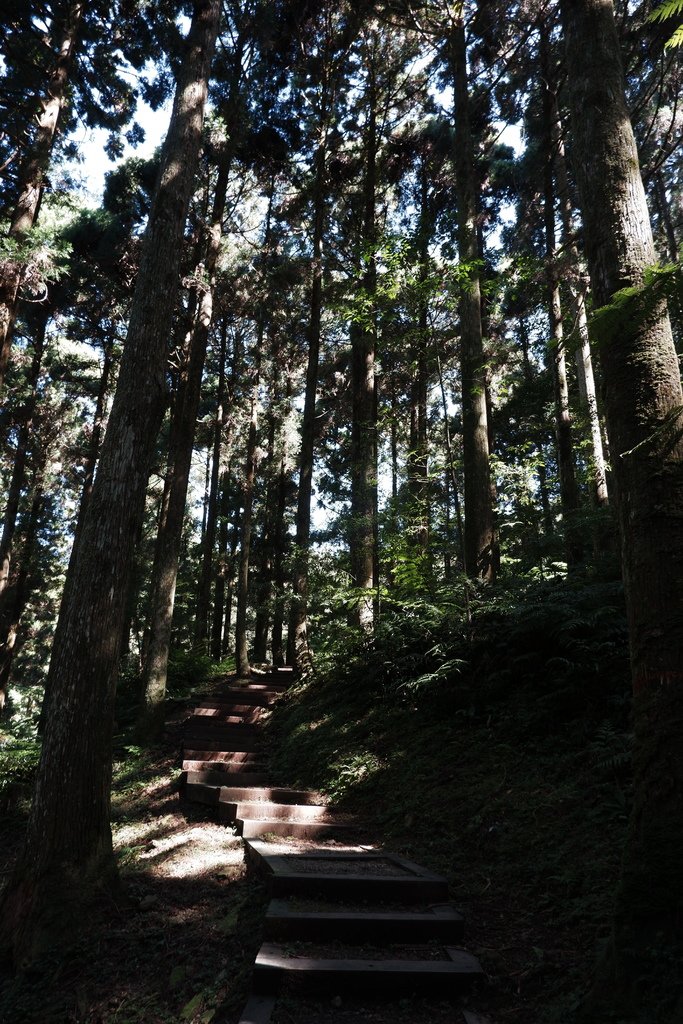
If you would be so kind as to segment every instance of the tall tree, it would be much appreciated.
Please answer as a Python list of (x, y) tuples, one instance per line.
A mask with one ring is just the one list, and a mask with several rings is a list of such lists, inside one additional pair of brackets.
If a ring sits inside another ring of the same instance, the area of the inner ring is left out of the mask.
[(378, 81), (380, 52), (378, 32), (372, 25), (364, 33), (362, 51), (365, 76), (362, 197), (357, 261), (362, 305), (358, 318), (352, 322), (350, 330), (351, 350), (352, 427), (351, 438), (351, 513), (349, 533), (349, 547), (352, 582), (357, 591), (357, 601), (354, 619), (362, 631), (369, 632), (373, 629), (374, 607), (374, 592), (376, 585), (377, 459), (377, 407), (375, 365), (377, 334), (376, 311), (377, 270), (376, 261), (377, 237), (376, 211), (378, 131)]
[(468, 78), (464, 4), (458, 3), (450, 31), (449, 56), (454, 90), (455, 142), (455, 157), (458, 221), (458, 251), (463, 270), (459, 308), (461, 340), (461, 375), (463, 422), (463, 446), (465, 503), (465, 552), (466, 570), (469, 576), (492, 580), (495, 571), (494, 548), (494, 530), (489, 453), (489, 436), (486, 397), (486, 373), (482, 323), (480, 273), (481, 254), (479, 250), (477, 226), (478, 213), (478, 186), (475, 166)]
[[(11, 218), (8, 235), (16, 243), (25, 242), (29, 231), (36, 222), (44, 188), (52, 150), (61, 112), (68, 95), (69, 72), (74, 58), (85, 5), (84, 0), (73, 0), (67, 7), (63, 15), (56, 13), (52, 28), (60, 36), (44, 95), (41, 101), (36, 131), (31, 147), (24, 156), (19, 175), (19, 195)], [(22, 260), (4, 261), (0, 281), (0, 394), (3, 388), (10, 355), (12, 337), (23, 273)]]
[(134, 541), (142, 520), (147, 479), (165, 404), (165, 374), (169, 331), (178, 285), (179, 253), (198, 160), (210, 69), (220, 16), (220, 0), (197, 0), (180, 71), (170, 126), (163, 148), (161, 169), (146, 232), (119, 379), (76, 562), (70, 567), (73, 579), (60, 613), (50, 667), (50, 697), (43, 745), (24, 854), (2, 899), (0, 945), (17, 963), (33, 959), (44, 946), (73, 932), (79, 915), (77, 908), (100, 886), (112, 883), (115, 874), (109, 818), (114, 694)]
[(600, 340), (608, 429), (613, 459), (616, 503), (622, 543), (622, 562), (629, 625), (635, 723), (635, 796), (617, 900), (608, 969), (602, 980), (608, 991), (603, 1006), (634, 1005), (651, 1003), (650, 1013), (666, 1013), (664, 1006), (653, 1009), (664, 981), (680, 993), (683, 983), (683, 873), (680, 869), (680, 852), (683, 845), (683, 535), (683, 398), (679, 369), (664, 298), (645, 284), (646, 271), (656, 260), (635, 142), (626, 104), (620, 49), (611, 0), (563, 0), (561, 7), (569, 69), (568, 94), (572, 117), (574, 165), (584, 223), (589, 271), (596, 305), (605, 308), (623, 288), (634, 290), (626, 317), (604, 311)]

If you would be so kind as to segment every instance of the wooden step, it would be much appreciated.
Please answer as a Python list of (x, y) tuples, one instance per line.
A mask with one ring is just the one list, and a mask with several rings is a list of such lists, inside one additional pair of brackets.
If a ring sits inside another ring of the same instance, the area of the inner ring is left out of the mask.
[(256, 723), (247, 723), (243, 721), (238, 721), (234, 723), (224, 723), (217, 719), (199, 716), (190, 718), (186, 721), (184, 735), (197, 735), (224, 736), (228, 738), (253, 737), (262, 734), (263, 730), (262, 726)]
[(272, 993), (277, 991), (285, 978), (293, 978), (302, 986), (335, 994), (370, 990), (375, 994), (419, 993), (454, 997), (469, 990), (475, 981), (483, 976), (482, 968), (476, 958), (465, 951), (448, 947), (445, 951), (449, 959), (437, 960), (400, 960), (332, 959), (288, 955), (286, 948), (275, 943), (264, 943), (257, 956), (254, 971), (254, 989), (259, 992)]
[[(447, 880), (404, 858), (385, 853), (368, 854), (352, 852), (337, 853), (317, 851), (301, 856), (272, 854), (267, 844), (249, 837), (248, 855), (264, 876), (271, 896), (317, 896), (327, 899), (353, 903), (398, 903), (409, 906), (447, 903), (449, 897)], [(307, 861), (306, 870), (297, 869), (303, 856)]]
[(201, 746), (183, 746), (182, 753), (182, 765), (189, 761), (207, 761), (222, 762), (226, 764), (246, 764), (245, 757), (250, 754), (255, 762), (263, 761), (263, 751), (257, 748), (252, 751), (225, 751), (220, 749), (214, 750), (203, 742)]
[(219, 803), (219, 799), (220, 787), (202, 782), (186, 782), (182, 787), (181, 791), (184, 798), (193, 802), (202, 804), (213, 807), (217, 807)]
[(183, 770), (192, 771), (210, 770), (231, 773), (246, 770), (262, 770), (266, 763), (261, 752), (233, 752), (226, 758), (221, 757), (220, 753), (209, 751), (206, 758), (196, 758), (184, 757), (181, 766)]
[(252, 994), (249, 998), (247, 1003), (242, 1011), (238, 1024), (269, 1024), (274, 1009), (276, 1004), (276, 996)]
[(286, 900), (271, 900), (266, 913), (264, 937), (269, 940), (293, 940), (386, 943), (420, 943), (435, 940), (445, 944), (451, 944), (463, 941), (464, 923), (462, 915), (450, 904), (438, 905), (423, 911), (398, 911), (386, 912), (373, 910), (345, 911), (308, 911), (294, 910)]
[[(210, 770), (202, 770), (184, 771), (181, 776), (180, 781), (181, 785), (203, 784), (228, 788), (232, 787), (225, 787), (225, 783), (226, 777), (237, 777), (237, 773), (232, 774), (220, 771), (215, 771)], [(239, 773), (240, 778), (245, 774), (255, 777), (261, 777), (265, 775), (265, 772), (253, 772)], [(248, 784), (238, 788), (237, 791), (247, 793), (252, 792)]]
[(254, 724), (257, 720), (260, 709), (252, 709), (246, 712), (236, 711), (234, 707), (228, 711), (221, 710), (213, 708), (209, 709), (205, 708), (196, 708), (188, 720), (190, 723), (198, 720), (227, 725), (250, 724)]
[(238, 705), (248, 705), (262, 707), (268, 706), (279, 696), (281, 691), (270, 688), (264, 688), (260, 687), (254, 690), (233, 687), (223, 691), (218, 695), (199, 699), (201, 707), (222, 707)]
[[(270, 834), (280, 836), (287, 836), (310, 840), (336, 838), (342, 839), (355, 830), (354, 826), (323, 822), (313, 822), (291, 821), (279, 819), (246, 819), (238, 818), (234, 821), (238, 834), (245, 838), (254, 838)], [(219, 804), (219, 820), (222, 820), (221, 815), (225, 805)]]
[(326, 805), (306, 804), (291, 804), (268, 802), (263, 800), (235, 802), (224, 798), (224, 792), (221, 788), (220, 798), (221, 808), (221, 821), (234, 821), (238, 818), (245, 819), (280, 820), (294, 822), (317, 822), (340, 823), (333, 820), (334, 815)]
[(209, 735), (197, 735), (193, 733), (184, 736), (183, 743), (183, 759), (209, 759), (194, 755), (194, 751), (199, 750), (203, 752), (214, 752), (222, 754), (219, 759), (233, 760), (233, 756), (225, 756), (247, 752), (256, 752), (262, 749), (263, 739), (261, 735), (230, 737), (222, 736), (218, 738), (213, 738)]
[[(224, 786), (225, 780), (228, 776), (237, 782), (242, 791), (248, 792), (251, 787), (260, 787), (269, 780), (267, 771), (251, 771), (251, 766), (246, 767), (250, 770), (244, 771), (236, 770), (232, 772), (205, 770), (198, 768), (186, 773), (195, 776), (191, 784), (202, 783), (220, 787)], [(191, 765), (200, 765), (206, 762), (193, 762), (186, 762)], [(181, 786), (185, 782), (181, 777)]]
[(325, 805), (325, 797), (320, 793), (316, 791), (277, 787), (242, 788), (233, 785), (231, 780), (230, 785), (226, 785), (221, 795), (221, 799), (227, 802), (252, 801), (264, 801), (273, 803), (302, 804), (312, 804)]

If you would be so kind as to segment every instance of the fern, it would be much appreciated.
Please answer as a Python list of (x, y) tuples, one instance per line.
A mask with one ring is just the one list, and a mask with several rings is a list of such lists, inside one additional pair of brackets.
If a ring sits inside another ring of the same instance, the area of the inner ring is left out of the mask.
[[(683, 0), (665, 0), (662, 4), (649, 14), (648, 20), (652, 22), (663, 22), (683, 14)], [(683, 25), (679, 25), (671, 37), (665, 42), (665, 48), (671, 48), (683, 46)]]

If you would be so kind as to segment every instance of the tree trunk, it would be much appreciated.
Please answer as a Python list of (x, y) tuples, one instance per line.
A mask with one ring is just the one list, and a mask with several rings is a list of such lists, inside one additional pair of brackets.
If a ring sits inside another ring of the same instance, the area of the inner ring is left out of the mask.
[(448, 414), (448, 407), (440, 357), (437, 352), (437, 363), (444, 421), (444, 436), (446, 445), (447, 465), (447, 471), (450, 477), (458, 532), (458, 547), (461, 566), (464, 571), (465, 563), (465, 538), (461, 505), (456, 474)]
[(376, 214), (377, 98), (374, 35), (368, 45), (374, 49), (367, 55), (367, 121), (365, 133), (365, 159), (362, 222), (359, 243), (362, 292), (369, 312), (367, 322), (351, 323), (351, 382), (353, 406), (351, 441), (351, 512), (349, 534), (351, 573), (357, 600), (353, 616), (354, 623), (365, 633), (372, 633), (375, 615), (374, 600), (376, 581), (377, 439), (377, 421), (375, 364), (376, 328), (374, 308), (377, 276), (375, 251), (376, 243)]
[(249, 570), (251, 537), (253, 521), (253, 501), (256, 472), (256, 462), (261, 350), (263, 342), (263, 326), (260, 324), (255, 347), (255, 361), (250, 408), (250, 418), (242, 502), (243, 508), (240, 543), (240, 556), (237, 580), (237, 605), (235, 635), (236, 669), (238, 676), (247, 676), (250, 671), (247, 637), (247, 616), (249, 592)]
[(31, 502), (22, 524), (23, 539), (18, 567), (15, 577), (7, 591), (0, 610), (0, 714), (6, 705), (13, 660), (17, 651), (20, 623), (30, 596), (30, 578), (34, 568), (35, 546), (44, 493), (43, 480), (44, 464), (36, 468)]
[[(622, 562), (629, 624), (636, 738), (634, 804), (618, 893), (608, 972), (602, 979), (606, 1005), (646, 1008), (652, 1019), (673, 1020), (683, 1008), (666, 1003), (665, 995), (683, 991), (683, 875), (680, 858), (683, 845), (683, 690), (683, 435), (681, 381), (665, 301), (653, 292), (636, 294), (630, 315), (619, 319), (617, 327), (604, 321), (599, 337), (617, 510), (622, 542)], [(643, 287), (645, 270), (657, 262), (634, 138), (625, 101), (623, 73), (612, 3), (607, 0), (562, 0), (561, 11), (566, 39), (575, 170), (585, 228), (587, 258), (596, 306), (605, 307), (619, 289)]]
[(412, 503), (412, 517), (411, 532), (417, 546), (425, 551), (429, 543), (428, 458), (427, 411), (428, 376), (427, 355), (429, 341), (427, 296), (425, 290), (429, 269), (429, 244), (431, 233), (431, 220), (429, 208), (429, 186), (426, 157), (422, 156), (420, 171), (420, 209), (418, 235), (419, 281), (420, 288), (416, 348), (413, 357), (414, 368), (411, 392), (410, 450), (408, 460), (408, 477)]
[(555, 141), (555, 161), (564, 247), (570, 253), (573, 266), (568, 282), (571, 299), (572, 316), (578, 341), (575, 354), (580, 397), (586, 409), (590, 427), (593, 461), (593, 472), (595, 500), (600, 507), (608, 504), (607, 478), (601, 426), (593, 368), (585, 300), (587, 283), (581, 267), (581, 259), (572, 233), (572, 211), (566, 163), (565, 151), (556, 100), (553, 96), (553, 117)]
[(565, 555), (569, 572), (582, 562), (583, 556), (583, 544), (577, 522), (579, 497), (575, 474), (572, 429), (567, 378), (562, 311), (556, 253), (554, 162), (554, 97), (552, 75), (550, 66), (548, 30), (545, 20), (541, 23), (540, 54), (540, 73), (542, 96), (544, 160), (544, 216), (548, 313), (551, 334), (549, 357), (553, 377), (555, 402), (555, 430)]
[(314, 158), (315, 176), (313, 188), (313, 228), (310, 301), (308, 331), (308, 355), (301, 434), (294, 562), (292, 578), (292, 596), (287, 659), (298, 673), (306, 672), (312, 667), (307, 630), (308, 566), (310, 542), (311, 507), (315, 435), (315, 415), (322, 316), (323, 250), (325, 227), (325, 194), (327, 171), (327, 119), (328, 115), (327, 84), (324, 80), (319, 125), (320, 141)]
[[(152, 615), (148, 648), (143, 669), (144, 703), (137, 725), (139, 734), (149, 739), (158, 738), (162, 730), (175, 595), (187, 494), (201, 392), (201, 384), (213, 314), (213, 298), (232, 152), (225, 147), (221, 154), (203, 263), (208, 282), (196, 298), (196, 313), (190, 325), (186, 375), (181, 379), (171, 425), (168, 466), (165, 480), (161, 519), (159, 524), (152, 577), (151, 596)], [(227, 327), (224, 322), (221, 338), (220, 374), (224, 372)]]
[(218, 386), (217, 394), (210, 484), (206, 511), (205, 528), (202, 541), (202, 558), (195, 619), (195, 644), (201, 650), (208, 654), (209, 626), (209, 619), (211, 604), (211, 585), (215, 550), (218, 510), (221, 452), (224, 426), (226, 421), (225, 397), (225, 362), (227, 339), (227, 321), (224, 321), (221, 343)]
[(480, 255), (477, 237), (477, 186), (474, 161), (474, 148), (470, 124), (465, 29), (462, 12), (452, 28), (450, 40), (455, 109), (455, 162), (458, 203), (458, 242), (460, 263), (466, 268), (466, 280), (461, 288), (460, 305), (462, 399), (463, 421), (463, 456), (465, 487), (465, 568), (470, 577), (492, 580), (494, 576), (494, 525), (491, 491), (486, 393), (486, 375), (481, 316)]
[(214, 588), (214, 600), (211, 633), (211, 658), (215, 661), (221, 661), (223, 650), (223, 637), (225, 613), (225, 599), (226, 581), (228, 570), (229, 519), (230, 477), (230, 467), (222, 473), (218, 534), (218, 556), (215, 575)]
[(663, 234), (666, 241), (666, 253), (669, 260), (675, 262), (678, 258), (678, 245), (663, 177), (661, 170), (656, 170), (654, 177), (654, 190), (656, 205)]
[(45, 344), (45, 335), (49, 314), (46, 309), (46, 316), (42, 318), (35, 338), (33, 354), (29, 378), (31, 393), (26, 404), (18, 433), (17, 444), (8, 491), (0, 543), (0, 606), (9, 584), (12, 558), (13, 540), (16, 527), (21, 497), (25, 484), (26, 468), (33, 425), (33, 419), (38, 398), (38, 385)]
[(6, 889), (2, 903), (1, 949), (12, 953), (16, 965), (40, 956), (43, 949), (73, 935), (93, 890), (112, 883), (116, 877), (109, 822), (113, 715), (119, 653), (134, 543), (142, 521), (146, 486), (164, 406), (167, 348), (177, 288), (184, 227), (199, 154), (209, 72), (220, 16), (219, 0), (198, 0), (186, 45), (167, 137), (163, 147), (160, 173), (145, 234), (121, 370), (76, 562), (72, 566), (73, 582), (60, 611), (49, 672), (51, 693), (24, 857)]
[[(63, 25), (59, 26), (54, 18), (52, 25), (53, 32), (61, 27), (61, 36), (55, 60), (37, 118), (37, 127), (33, 143), (26, 155), (19, 172), (19, 197), (13, 212), (8, 233), (10, 238), (20, 242), (24, 240), (37, 219), (60, 113), (67, 100), (69, 74), (75, 51), (85, 5), (84, 0), (74, 0), (66, 10)], [(20, 261), (6, 261), (5, 271), (0, 278), (0, 395), (2, 393), (10, 356), (12, 338), (23, 271)]]

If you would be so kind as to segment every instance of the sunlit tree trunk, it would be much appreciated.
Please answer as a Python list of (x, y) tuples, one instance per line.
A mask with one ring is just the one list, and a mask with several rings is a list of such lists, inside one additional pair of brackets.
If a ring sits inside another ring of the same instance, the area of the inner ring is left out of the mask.
[[(76, 0), (68, 5), (63, 20), (55, 18), (51, 30), (61, 33), (54, 64), (50, 72), (46, 91), (40, 102), (35, 135), (19, 171), (19, 197), (12, 214), (8, 236), (17, 242), (24, 240), (37, 219), (60, 114), (67, 100), (69, 75), (77, 45), (83, 13), (86, 7), (84, 0)], [(22, 265), (18, 262), (4, 261), (4, 272), (0, 277), (0, 395), (3, 390), (11, 349), (12, 337), (22, 276)]]
[[(635, 302), (630, 318), (620, 317), (617, 328), (604, 323), (599, 337), (610, 448), (612, 452), (615, 500), (622, 539), (622, 563), (629, 625), (635, 720), (635, 792), (606, 972), (597, 991), (606, 990), (603, 1006), (633, 1008), (652, 1000), (652, 1019), (671, 1020), (682, 1010), (679, 998), (683, 983), (683, 709), (683, 392), (665, 301), (656, 294)], [(593, 294), (597, 307), (605, 307), (620, 288), (641, 288), (646, 270), (657, 261), (626, 99), (619, 43), (611, 0), (563, 0), (561, 9), (567, 47), (568, 95), (572, 117), (572, 151), (585, 229), (586, 249)], [(654, 1006), (658, 993), (675, 993), (671, 1004)]]
[(460, 263), (467, 268), (466, 280), (461, 287), (460, 305), (462, 403), (465, 524), (465, 568), (470, 577), (491, 580), (495, 573), (494, 545), (495, 539), (489, 456), (488, 423), (486, 400), (486, 372), (481, 320), (480, 255), (477, 239), (477, 185), (474, 161), (474, 148), (470, 123), (468, 81), (464, 17), (461, 5), (450, 35), (450, 57), (454, 88), (455, 161), (458, 214), (458, 242)]
[(114, 702), (122, 631), (134, 543), (142, 521), (147, 481), (165, 404), (167, 348), (175, 300), (184, 227), (199, 154), (210, 67), (220, 16), (219, 0), (198, 0), (185, 46), (168, 134), (162, 150), (161, 167), (146, 229), (119, 378), (76, 561), (70, 568), (74, 578), (60, 611), (49, 672), (51, 683), (43, 746), (23, 857), (3, 896), (0, 920), (0, 946), (18, 964), (39, 956), (46, 946), (71, 937), (82, 919), (83, 907), (98, 888), (112, 883), (116, 876), (109, 823)]

